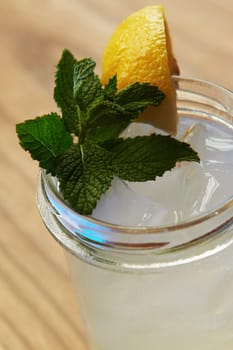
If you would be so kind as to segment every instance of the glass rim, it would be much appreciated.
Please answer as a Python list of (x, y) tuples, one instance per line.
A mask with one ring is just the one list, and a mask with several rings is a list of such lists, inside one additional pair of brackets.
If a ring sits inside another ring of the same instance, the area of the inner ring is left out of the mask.
[[(181, 230), (192, 227), (205, 222), (219, 215), (224, 212), (233, 207), (233, 194), (229, 196), (229, 198), (224, 200), (220, 205), (211, 210), (197, 216), (193, 218), (181, 222), (177, 224), (162, 225), (156, 226), (131, 226), (119, 225), (110, 223), (100, 220), (94, 218), (90, 216), (85, 216), (78, 213), (71, 208), (61, 197), (54, 184), (50, 175), (46, 174), (46, 171), (42, 169), (41, 173), (43, 184), (47, 184), (46, 191), (47, 196), (49, 191), (49, 197), (56, 201), (65, 208), (65, 210), (71, 214), (73, 218), (80, 222), (90, 225), (95, 227), (95, 229), (108, 231), (116, 233), (126, 233), (130, 235), (134, 235), (157, 234), (166, 232), (169, 233), (179, 230)], [(215, 83), (204, 80), (193, 78), (188, 78), (177, 76), (173, 76), (173, 81), (176, 83), (183, 82), (187, 82), (191, 84), (204, 84), (207, 88), (217, 89), (218, 93), (220, 91), (227, 95), (233, 100), (233, 92)]]
[[(224, 204), (220, 205), (214, 209), (209, 211), (206, 213), (185, 221), (183, 221), (177, 224), (164, 225), (152, 226), (130, 226), (114, 224), (106, 222), (105, 221), (93, 218), (93, 217), (80, 214), (70, 207), (61, 197), (59, 193), (56, 189), (53, 183), (51, 175), (48, 175), (44, 169), (41, 169), (41, 174), (43, 182), (49, 185), (49, 195), (50, 201), (53, 196), (59, 204), (63, 206), (66, 211), (71, 213), (72, 217), (87, 223), (94, 224), (96, 228), (99, 227), (103, 228), (104, 227), (116, 231), (120, 233), (135, 234), (158, 234), (164, 232), (171, 232), (184, 229), (189, 228), (207, 221), (212, 218), (217, 216), (224, 212), (229, 208), (233, 207), (233, 195), (231, 195), (230, 199), (225, 200)], [(48, 197), (48, 191), (46, 188), (46, 193)]]
[(233, 90), (231, 90), (223, 86), (211, 81), (204, 79), (190, 77), (186, 77), (177, 75), (172, 75), (172, 78), (173, 82), (178, 82), (178, 83), (183, 81), (185, 82), (194, 83), (205, 84), (205, 85), (213, 88), (223, 92), (224, 94), (229, 95), (230, 98), (233, 98)]

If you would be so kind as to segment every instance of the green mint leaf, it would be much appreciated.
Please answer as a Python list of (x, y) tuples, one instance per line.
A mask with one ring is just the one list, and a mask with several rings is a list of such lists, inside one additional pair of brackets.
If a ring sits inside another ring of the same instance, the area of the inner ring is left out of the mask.
[(115, 74), (113, 77), (109, 79), (108, 83), (105, 87), (104, 89), (104, 93), (105, 99), (110, 100), (110, 101), (113, 100), (117, 92), (117, 77)]
[(131, 113), (131, 118), (134, 119), (149, 106), (158, 106), (163, 100), (165, 96), (163, 92), (159, 90), (156, 86), (153, 86), (147, 83), (141, 83), (135, 82), (137, 83), (132, 84), (121, 90), (117, 93), (115, 98), (115, 102), (124, 107), (127, 112)]
[(143, 181), (154, 180), (156, 176), (162, 176), (164, 172), (173, 168), (178, 161), (199, 161), (199, 158), (197, 154), (187, 143), (178, 141), (170, 136), (166, 136), (151, 134), (153, 135), (123, 139), (119, 139), (112, 143), (111, 148), (113, 163), (113, 169), (115, 174), (124, 180), (133, 181)]
[(61, 110), (65, 126), (68, 132), (73, 133), (78, 136), (80, 131), (79, 121), (79, 117), (77, 111), (77, 104), (74, 97), (74, 66), (75, 62), (77, 62), (73, 56), (68, 50), (64, 50), (61, 58), (57, 66), (57, 69), (55, 79), (54, 98), (58, 106)]
[(63, 121), (61, 119), (56, 113), (51, 113), (51, 114), (36, 118), (32, 120), (28, 120), (22, 123), (16, 125), (16, 131), (20, 140), (20, 144), (25, 150), (30, 152), (32, 159), (39, 161), (40, 166), (53, 174), (56, 172), (57, 161), (56, 158), (64, 152), (68, 148), (69, 148), (73, 141), (71, 135), (66, 132)]
[(100, 80), (98, 76), (94, 74), (94, 69), (96, 65), (94, 61), (89, 58), (87, 58), (80, 61), (75, 62), (74, 67), (74, 97), (81, 110), (84, 111), (92, 104), (92, 102), (102, 94), (102, 88)]
[(101, 83), (98, 76), (94, 75), (93, 76), (86, 80), (85, 85), (84, 83), (82, 87), (79, 91), (79, 95), (77, 95), (76, 100), (79, 105), (81, 109), (86, 111), (97, 98), (101, 96), (102, 92), (102, 88)]
[(113, 176), (111, 164), (111, 154), (107, 151), (96, 144), (91, 142), (87, 142), (82, 145), (76, 143), (60, 157), (57, 175), (60, 181), (60, 187), (64, 197), (70, 204), (74, 210), (86, 215), (91, 214), (102, 194), (110, 187)]
[(130, 122), (131, 115), (123, 108), (119, 105), (113, 102), (109, 101), (99, 101), (97, 100), (96, 104), (92, 106), (92, 107), (89, 111), (89, 117), (87, 125), (86, 137), (98, 143), (102, 143), (104, 142), (118, 137), (119, 134), (127, 127)]
[(117, 93), (116, 92), (116, 87), (117, 79), (115, 75), (105, 88), (104, 93), (105, 100), (96, 101), (89, 110), (87, 129), (87, 136), (98, 143), (102, 143), (118, 137), (121, 132), (129, 125), (131, 121), (137, 117), (147, 106), (151, 105), (156, 106), (160, 104), (164, 97), (164, 95), (157, 87), (144, 83), (136, 83), (131, 85)]
[(88, 78), (92, 75), (93, 75), (94, 67), (95, 69), (96, 64), (92, 59), (88, 58), (84, 58), (84, 59), (75, 62), (74, 73), (74, 96), (76, 96), (78, 92), (79, 88), (83, 83)]

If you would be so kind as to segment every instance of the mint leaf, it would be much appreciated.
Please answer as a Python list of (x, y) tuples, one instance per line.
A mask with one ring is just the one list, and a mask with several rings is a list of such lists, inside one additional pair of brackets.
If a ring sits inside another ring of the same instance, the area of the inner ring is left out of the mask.
[[(117, 80), (115, 75), (109, 82), (104, 91), (105, 100), (96, 101), (89, 110), (89, 113), (87, 127), (87, 136), (98, 143), (102, 143), (118, 137), (119, 135), (130, 123), (134, 119), (149, 105), (157, 106), (162, 102), (164, 95), (157, 87), (144, 83), (136, 83), (131, 85), (117, 93), (116, 92), (116, 86)], [(107, 99), (107, 98), (112, 99), (112, 101)]]
[(96, 105), (93, 105), (89, 112), (89, 118), (87, 124), (86, 137), (93, 140), (98, 143), (102, 143), (104, 142), (118, 137), (118, 136), (128, 125), (130, 123), (131, 115), (123, 108), (120, 105), (110, 101), (97, 101)]
[(116, 175), (125, 180), (132, 181), (143, 181), (154, 180), (156, 176), (162, 176), (164, 172), (173, 168), (177, 161), (199, 161), (199, 158), (197, 154), (187, 143), (178, 141), (170, 136), (166, 136), (151, 134), (153, 135), (123, 139), (119, 139), (111, 143), (111, 148), (113, 163), (113, 170)]
[(117, 76), (115, 75), (111, 78), (110, 78), (107, 84), (106, 86), (105, 84), (104, 93), (105, 99), (109, 100), (113, 100), (117, 92)]
[(87, 79), (86, 83), (82, 85), (82, 86), (79, 90), (79, 94), (77, 95), (76, 100), (81, 109), (81, 110), (86, 111), (95, 100), (100, 96), (101, 96), (102, 90), (101, 84), (99, 78), (95, 75), (94, 75), (88, 79)]
[(87, 215), (90, 214), (95, 207), (102, 194), (110, 187), (113, 176), (111, 164), (111, 157), (110, 153), (96, 144), (91, 142), (87, 142), (82, 145), (75, 144), (60, 157), (57, 175), (60, 181), (60, 187), (64, 197), (70, 204), (75, 211), (76, 209), (79, 213)]
[(83, 59), (75, 62), (74, 75), (74, 96), (76, 96), (78, 92), (79, 87), (86, 81), (86, 79), (90, 77), (93, 73), (96, 63), (90, 58), (85, 58)]
[(94, 74), (94, 69), (96, 65), (94, 61), (89, 58), (80, 61), (76, 61), (74, 65), (74, 97), (81, 110), (84, 111), (88, 108), (93, 101), (102, 94), (102, 88), (100, 80), (98, 76)]
[(20, 140), (20, 144), (25, 150), (30, 152), (32, 158), (39, 161), (40, 166), (55, 175), (56, 170), (57, 162), (56, 158), (64, 152), (71, 145), (73, 141), (71, 135), (66, 132), (63, 121), (61, 119), (56, 113), (51, 113), (51, 114), (39, 117), (32, 120), (28, 120), (22, 123), (16, 125), (16, 131)]
[(142, 112), (143, 112), (146, 107), (150, 106), (158, 106), (163, 100), (165, 96), (163, 92), (159, 90), (156, 86), (153, 86), (147, 83), (141, 83), (135, 82), (137, 83), (132, 84), (121, 90), (117, 93), (115, 98), (115, 102), (122, 106), (127, 112), (131, 113), (131, 118), (134, 119)]
[(79, 118), (77, 111), (77, 104), (74, 97), (74, 68), (75, 62), (77, 62), (73, 56), (68, 50), (64, 50), (61, 58), (57, 66), (56, 76), (55, 79), (54, 98), (59, 108), (61, 109), (62, 115), (67, 132), (73, 133), (78, 136), (80, 131)]

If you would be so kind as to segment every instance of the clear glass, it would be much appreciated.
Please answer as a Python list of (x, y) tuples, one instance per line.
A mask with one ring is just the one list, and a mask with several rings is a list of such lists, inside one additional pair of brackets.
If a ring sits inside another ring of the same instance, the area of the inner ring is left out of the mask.
[[(56, 240), (64, 247), (74, 284), (79, 300), (86, 325), (90, 350), (153, 350), (157, 349), (166, 350), (232, 350), (233, 340), (233, 189), (229, 187), (229, 196), (214, 209), (188, 221), (173, 226), (149, 227), (129, 227), (113, 225), (77, 214), (67, 206), (58, 192), (55, 180), (41, 171), (38, 187), (38, 204), (43, 221)], [(220, 128), (228, 128), (233, 138), (233, 93), (223, 88), (209, 82), (174, 77), (177, 86), (178, 108), (179, 117), (213, 123)]]

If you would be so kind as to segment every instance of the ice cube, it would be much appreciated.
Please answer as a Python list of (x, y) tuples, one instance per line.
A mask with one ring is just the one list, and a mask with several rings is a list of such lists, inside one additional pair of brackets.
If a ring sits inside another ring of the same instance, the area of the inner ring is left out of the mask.
[[(162, 177), (157, 177), (155, 181), (139, 182), (124, 182), (116, 178), (114, 180), (112, 186), (102, 197), (92, 215), (99, 219), (117, 224), (125, 225), (142, 226), (172, 225), (192, 219), (218, 207), (233, 194), (232, 182), (233, 174), (233, 142), (232, 135), (222, 130), (218, 130), (211, 125), (206, 125), (199, 123), (191, 127), (185, 134), (184, 140), (190, 143), (193, 148), (198, 151), (201, 161), (200, 163), (194, 162), (184, 162), (170, 171), (165, 172)], [(141, 126), (134, 125), (130, 132), (134, 132), (137, 134)], [(151, 131), (149, 126), (147, 132)]]
[(198, 199), (198, 210), (201, 212), (212, 209), (218, 206), (231, 195), (233, 194), (232, 180), (233, 176), (233, 141), (232, 132), (224, 130), (220, 124), (218, 129), (211, 124), (196, 123), (188, 131), (183, 139), (187, 142), (198, 152), (201, 159), (201, 164), (204, 174), (206, 182), (206, 188), (203, 188)]
[(135, 192), (139, 192), (142, 194), (155, 201), (167, 209), (167, 214), (163, 222), (169, 225), (178, 223), (199, 214), (199, 204), (208, 184), (208, 180), (200, 164), (193, 162), (185, 162), (179, 167), (166, 172), (162, 177), (158, 177), (155, 181), (150, 181), (142, 183), (139, 182), (129, 183), (129, 185)]
[(184, 141), (188, 142), (198, 153), (202, 160), (212, 160), (224, 162), (231, 162), (233, 165), (233, 139), (232, 134), (227, 133), (221, 130), (221, 128), (218, 129), (208, 124), (197, 123), (189, 129), (184, 137)]
[(223, 201), (229, 198), (230, 181), (233, 177), (233, 165), (219, 163), (208, 161), (199, 163), (191, 162), (185, 162), (179, 167), (166, 172), (162, 177), (156, 179), (156, 181), (150, 181), (142, 183), (138, 182), (129, 183), (129, 186), (136, 192), (143, 194), (148, 198), (155, 201), (163, 207), (167, 209), (167, 213), (164, 217), (164, 225), (176, 224), (191, 219), (216, 208), (221, 205)]
[(202, 167), (204, 171), (205, 175), (209, 179), (207, 187), (205, 192), (205, 196), (203, 196), (202, 203), (201, 211), (207, 210), (211, 210), (221, 205), (226, 200), (233, 196), (233, 188), (232, 184), (233, 174), (233, 162), (223, 163), (225, 162), (209, 161), (202, 161)]
[(163, 206), (169, 209), (176, 207), (177, 203), (177, 196), (180, 192), (182, 187), (182, 181), (186, 167), (186, 165), (179, 168), (175, 168), (170, 171), (165, 172), (162, 177), (157, 177), (155, 181), (137, 182), (128, 182), (129, 187), (136, 192), (140, 193), (150, 199), (161, 204)]
[(165, 132), (159, 129), (154, 127), (153, 125), (145, 123), (133, 122), (122, 132), (121, 137), (127, 138), (127, 137), (144, 136), (148, 136), (154, 133), (159, 134), (166, 134)]
[(164, 221), (164, 217), (167, 213), (167, 209), (154, 201), (146, 197), (141, 193), (136, 192), (128, 186), (128, 184), (118, 178), (114, 178), (111, 188), (104, 194), (102, 196), (96, 208), (93, 210), (92, 217), (114, 224), (132, 226), (155, 226), (159, 225)]

